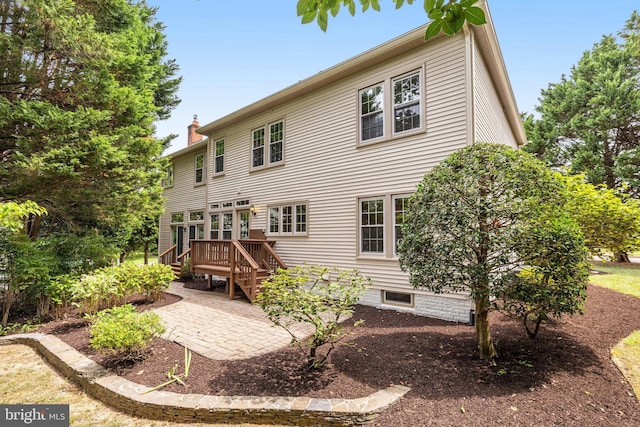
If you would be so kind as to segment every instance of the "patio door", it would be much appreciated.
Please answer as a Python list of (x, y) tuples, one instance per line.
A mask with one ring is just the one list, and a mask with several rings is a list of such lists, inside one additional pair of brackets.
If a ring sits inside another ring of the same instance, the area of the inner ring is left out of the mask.
[(250, 220), (251, 214), (249, 210), (237, 210), (238, 218), (238, 232), (237, 230), (238, 239), (249, 239)]
[(172, 244), (176, 244), (176, 249), (175, 258), (172, 262), (177, 262), (177, 256), (184, 252), (184, 238), (183, 225), (177, 226), (172, 226)]

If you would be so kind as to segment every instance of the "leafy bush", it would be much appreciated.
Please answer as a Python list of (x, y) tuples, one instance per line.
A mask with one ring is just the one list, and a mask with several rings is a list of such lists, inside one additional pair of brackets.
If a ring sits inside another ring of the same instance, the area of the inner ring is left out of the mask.
[(139, 286), (140, 291), (144, 293), (147, 300), (152, 302), (158, 300), (162, 293), (167, 289), (169, 285), (175, 278), (175, 276), (171, 266), (162, 264), (149, 265), (139, 266), (140, 274), (138, 287)]
[(46, 293), (49, 298), (50, 304), (50, 314), (56, 319), (58, 319), (66, 316), (72, 307), (74, 300), (74, 292), (76, 280), (71, 275), (62, 275), (52, 279), (46, 289)]
[(123, 303), (125, 296), (114, 272), (113, 268), (104, 268), (82, 276), (74, 285), (73, 294), (74, 303), (78, 306), (81, 312), (90, 315), (94, 314), (100, 310), (118, 305)]
[(520, 256), (527, 266), (516, 275), (513, 281), (504, 287), (497, 295), (500, 298), (493, 302), (495, 308), (522, 321), (529, 337), (535, 338), (541, 324), (551, 316), (560, 317), (564, 314), (582, 313), (586, 294), (589, 267), (587, 261), (587, 250), (584, 245), (584, 240), (576, 223), (568, 217), (559, 217), (551, 221), (543, 221), (526, 228), (518, 244), (527, 251)]
[(183, 280), (187, 281), (192, 280), (194, 276), (191, 270), (191, 259), (189, 258), (185, 260), (181, 266), (180, 278)]
[(91, 337), (90, 342), (93, 349), (113, 355), (120, 360), (138, 360), (144, 357), (144, 353), (148, 345), (154, 337), (159, 336), (166, 330), (158, 314), (153, 312), (138, 313), (130, 303), (125, 305), (100, 311), (93, 317), (90, 332)]
[[(299, 347), (306, 355), (308, 368), (316, 369), (322, 366), (331, 352), (353, 329), (361, 324), (361, 320), (354, 322), (352, 330), (347, 330), (341, 323), (353, 314), (354, 307), (366, 289), (365, 283), (369, 283), (370, 279), (364, 277), (356, 270), (345, 270), (312, 266), (305, 266), (288, 269), (280, 269), (267, 280), (262, 282), (263, 291), (257, 296), (257, 301), (270, 320), (287, 331), (292, 337), (291, 344)], [(309, 323), (314, 329), (314, 333), (308, 338), (297, 336), (291, 326), (298, 322)], [(329, 346), (324, 354), (319, 354), (318, 349), (325, 345)]]

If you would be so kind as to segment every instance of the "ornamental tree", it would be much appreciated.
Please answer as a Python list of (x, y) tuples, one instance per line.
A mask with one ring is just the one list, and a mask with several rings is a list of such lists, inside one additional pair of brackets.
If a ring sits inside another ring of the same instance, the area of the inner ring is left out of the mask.
[[(291, 336), (291, 344), (301, 349), (307, 358), (307, 368), (312, 369), (321, 368), (333, 349), (350, 334), (353, 329), (361, 324), (361, 320), (354, 322), (350, 329), (341, 323), (353, 314), (355, 305), (366, 290), (366, 285), (371, 281), (356, 270), (348, 270), (315, 266), (299, 266), (288, 269), (279, 269), (266, 280), (262, 282), (262, 291), (257, 298), (258, 303), (272, 322), (286, 330)], [(311, 336), (305, 337), (296, 326), (301, 323), (309, 324), (313, 329)], [(321, 347), (327, 349), (323, 352), (319, 351)]]
[[(399, 249), (400, 266), (410, 273), (410, 282), (414, 287), (426, 289), (438, 293), (467, 291), (474, 302), (476, 334), (482, 359), (490, 359), (496, 355), (490, 332), (488, 314), (496, 307), (490, 302), (517, 280), (519, 270), (529, 264), (538, 265), (541, 256), (540, 244), (524, 238), (534, 225), (553, 220), (563, 214), (565, 199), (563, 183), (546, 166), (529, 154), (499, 144), (475, 144), (452, 154), (427, 173), (410, 200)], [(557, 250), (571, 252), (580, 248), (574, 245)], [(568, 262), (581, 262), (580, 255), (564, 259)], [(567, 231), (579, 238), (579, 232), (575, 227)]]

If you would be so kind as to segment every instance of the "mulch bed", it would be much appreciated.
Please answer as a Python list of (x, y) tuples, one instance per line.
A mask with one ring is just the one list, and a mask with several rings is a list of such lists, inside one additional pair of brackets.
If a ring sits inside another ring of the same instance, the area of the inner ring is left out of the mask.
[[(637, 426), (640, 419), (640, 405), (632, 390), (610, 359), (610, 348), (640, 326), (640, 299), (590, 285), (585, 315), (564, 318), (543, 326), (536, 340), (529, 340), (520, 324), (495, 313), (491, 317), (491, 330), (499, 356), (493, 363), (478, 360), (474, 327), (358, 305), (354, 318), (366, 321), (349, 340), (350, 345), (335, 349), (328, 365), (320, 372), (310, 373), (302, 369), (305, 360), (296, 349), (286, 349), (257, 358), (240, 361), (214, 361), (194, 354), (186, 387), (173, 384), (163, 389), (173, 392), (236, 395), (268, 395), (343, 398), (361, 397), (392, 384), (411, 386), (411, 391), (398, 403), (386, 410), (374, 424), (382, 426), (466, 426), (487, 425), (524, 426)], [(89, 348), (87, 321), (72, 318), (46, 324), (39, 330), (54, 334), (93, 359), (132, 381), (152, 387), (166, 381), (168, 368), (178, 363), (178, 373), (182, 372), (184, 349), (180, 345), (160, 339), (153, 341), (147, 360), (127, 365), (117, 364)], [(176, 296), (166, 295), (153, 306), (175, 302)], [(140, 303), (139, 310), (151, 308)]]

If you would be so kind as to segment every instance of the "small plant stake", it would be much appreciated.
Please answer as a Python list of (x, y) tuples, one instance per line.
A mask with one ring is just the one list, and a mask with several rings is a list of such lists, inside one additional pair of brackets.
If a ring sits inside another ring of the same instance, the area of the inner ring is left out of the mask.
[(167, 374), (169, 380), (144, 392), (143, 394), (149, 393), (160, 389), (172, 383), (177, 382), (183, 386), (187, 386), (183, 380), (186, 380), (188, 378), (192, 355), (191, 351), (186, 347), (184, 347), (184, 373), (176, 375), (176, 371), (179, 365), (176, 364), (170, 368)]

